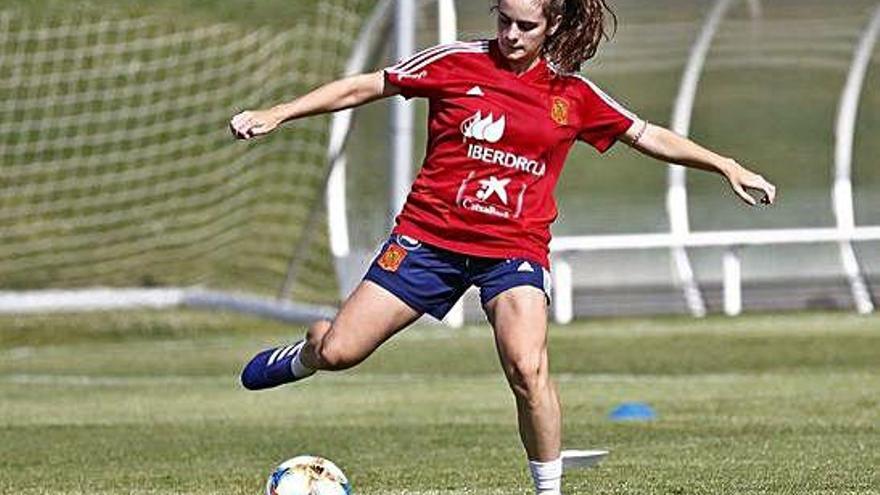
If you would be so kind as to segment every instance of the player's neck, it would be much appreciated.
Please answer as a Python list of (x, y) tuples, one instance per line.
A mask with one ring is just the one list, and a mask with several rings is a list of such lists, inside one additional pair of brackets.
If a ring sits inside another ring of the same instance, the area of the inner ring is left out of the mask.
[(540, 63), (541, 59), (541, 55), (537, 55), (537, 56), (530, 60), (518, 61), (519, 62), (506, 61), (508, 67), (512, 72), (518, 76), (525, 74), (531, 70)]

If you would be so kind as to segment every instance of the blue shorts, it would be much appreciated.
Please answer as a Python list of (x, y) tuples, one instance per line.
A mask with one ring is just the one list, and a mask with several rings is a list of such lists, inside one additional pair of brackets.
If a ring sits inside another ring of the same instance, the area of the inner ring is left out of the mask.
[(519, 286), (533, 286), (543, 291), (550, 302), (550, 273), (538, 263), (521, 258), (504, 259), (488, 258), (466, 255), (431, 246), (409, 237), (394, 234), (382, 247), (364, 277), (389, 291), (415, 310), (441, 320), (471, 285), (479, 287), (481, 302), (484, 306), (495, 297), (508, 289)]

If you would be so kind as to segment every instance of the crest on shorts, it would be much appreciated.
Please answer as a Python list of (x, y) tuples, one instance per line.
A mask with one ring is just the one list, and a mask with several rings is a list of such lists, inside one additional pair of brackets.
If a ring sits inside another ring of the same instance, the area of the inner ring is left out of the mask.
[(558, 125), (567, 125), (569, 121), (568, 119), (569, 115), (569, 103), (566, 99), (559, 97), (552, 97), (551, 117)]
[(384, 270), (391, 272), (397, 272), (408, 253), (402, 246), (395, 244), (391, 244), (386, 249), (379, 259), (378, 264)]

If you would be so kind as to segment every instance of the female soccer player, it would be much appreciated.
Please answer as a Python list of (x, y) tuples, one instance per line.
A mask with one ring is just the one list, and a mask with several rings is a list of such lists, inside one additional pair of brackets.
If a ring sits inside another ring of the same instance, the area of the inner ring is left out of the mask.
[(426, 158), (391, 235), (368, 270), (363, 281), (342, 306), (335, 320), (313, 323), (304, 341), (258, 353), (242, 371), (243, 386), (256, 391), (305, 378), (318, 370), (342, 370), (362, 362), (382, 343), (426, 313), (441, 319), (470, 285), (476, 285), (493, 331), (501, 363), (516, 400), (520, 434), (539, 495), (560, 495), (561, 473), (561, 413), (557, 392), (548, 374), (547, 327), (549, 227), (557, 213), (552, 192), (571, 146), (580, 139), (603, 153), (618, 140), (653, 158), (722, 174), (739, 197), (753, 206), (757, 203), (746, 189), (761, 191), (764, 204), (774, 202), (775, 186), (735, 162), (631, 114), (578, 72), (582, 63), (593, 57), (605, 33), (606, 15), (614, 16), (603, 0), (496, 0), (497, 38), (490, 40), (433, 47), (383, 71), (337, 80), (292, 101), (269, 109), (236, 114), (229, 126), (240, 140), (266, 135), (288, 120), (350, 108), (393, 95), (428, 98), (430, 106)]

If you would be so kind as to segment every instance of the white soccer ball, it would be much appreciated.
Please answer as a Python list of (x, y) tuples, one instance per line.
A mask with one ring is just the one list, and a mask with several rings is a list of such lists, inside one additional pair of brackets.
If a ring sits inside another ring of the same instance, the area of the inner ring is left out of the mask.
[(351, 486), (347, 478), (340, 468), (330, 461), (321, 457), (304, 455), (292, 458), (280, 464), (268, 478), (266, 488), (266, 495), (351, 495)]

